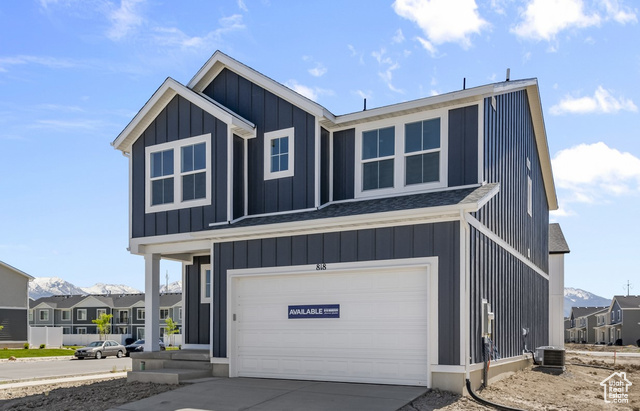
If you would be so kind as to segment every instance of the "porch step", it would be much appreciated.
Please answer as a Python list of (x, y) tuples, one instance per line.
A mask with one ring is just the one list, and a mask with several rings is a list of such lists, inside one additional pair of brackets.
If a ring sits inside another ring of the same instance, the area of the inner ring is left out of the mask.
[(212, 369), (212, 365), (209, 360), (205, 361), (182, 360), (176, 360), (174, 356), (174, 359), (170, 360), (164, 360), (161, 368), (170, 369), (181, 369), (204, 370), (208, 370), (210, 373)]
[(210, 356), (208, 351), (183, 350), (179, 350), (172, 352), (171, 356), (171, 360), (186, 361), (200, 361), (210, 363)]
[(163, 384), (171, 384), (176, 385), (184, 381), (211, 377), (211, 370), (202, 370), (167, 368), (162, 369), (137, 371), (131, 371), (127, 373), (127, 382), (149, 382)]

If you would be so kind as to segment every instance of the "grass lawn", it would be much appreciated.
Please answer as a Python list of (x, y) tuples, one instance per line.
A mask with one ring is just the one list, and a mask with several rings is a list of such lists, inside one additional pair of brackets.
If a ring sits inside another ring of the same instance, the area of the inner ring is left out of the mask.
[(76, 350), (70, 349), (66, 349), (61, 349), (0, 349), (0, 359), (7, 359), (12, 356), (16, 358), (45, 357), (62, 356), (72, 356)]

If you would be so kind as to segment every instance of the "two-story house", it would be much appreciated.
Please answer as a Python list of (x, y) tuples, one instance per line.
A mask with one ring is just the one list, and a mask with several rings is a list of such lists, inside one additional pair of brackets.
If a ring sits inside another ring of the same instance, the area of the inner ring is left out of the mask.
[(624, 345), (635, 345), (640, 346), (640, 296), (636, 295), (629, 296), (614, 296), (605, 316), (607, 323), (605, 327), (599, 331), (604, 334), (604, 342), (613, 344)]
[(29, 335), (28, 324), (29, 301), (28, 294), (28, 282), (34, 280), (32, 276), (0, 260), (0, 348), (10, 348), (21, 347), (28, 342)]
[(569, 339), (570, 342), (579, 343), (587, 343), (592, 344), (598, 341), (595, 328), (598, 326), (598, 316), (602, 315), (607, 311), (607, 307), (572, 307), (570, 318)]
[[(144, 338), (145, 312), (145, 294), (123, 294), (121, 295), (61, 295), (45, 297), (30, 301), (29, 324), (33, 327), (62, 327), (64, 334), (98, 334), (98, 329), (93, 320), (99, 318), (101, 314), (112, 314), (110, 333), (138, 339)], [(182, 293), (168, 293), (162, 295), (162, 304), (159, 310), (159, 319), (156, 327), (162, 335), (166, 326), (165, 318), (169, 316), (173, 318), (180, 331), (182, 319)]]
[[(482, 375), (483, 338), (490, 338), (503, 357), (491, 363), (497, 373), (523, 366), (529, 359), (523, 353), (523, 327), (529, 330), (526, 343), (531, 347), (549, 344), (550, 320), (561, 330), (562, 310), (550, 314), (549, 211), (558, 208), (537, 79), (506, 81), (339, 116), (221, 52), (216, 52), (186, 86), (168, 77), (112, 144), (129, 159), (129, 250), (145, 258), (146, 351), (156, 351), (161, 258), (183, 262), (183, 348), (206, 349), (220, 375), (418, 385), (461, 391), (467, 378), (477, 387)], [(491, 307), (494, 317), (483, 315)]]

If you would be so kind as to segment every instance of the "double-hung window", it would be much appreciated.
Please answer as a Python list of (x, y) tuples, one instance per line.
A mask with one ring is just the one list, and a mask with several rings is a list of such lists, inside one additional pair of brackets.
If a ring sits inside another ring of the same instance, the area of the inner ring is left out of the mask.
[(211, 296), (212, 276), (211, 265), (201, 265), (201, 303), (211, 303)]
[(146, 147), (146, 193), (145, 210), (149, 213), (211, 204), (211, 133), (199, 136), (193, 137)]
[(295, 128), (290, 128), (264, 133), (265, 148), (264, 153), (264, 179), (267, 180), (294, 176), (294, 158)]
[(362, 132), (362, 191), (386, 188), (394, 187), (394, 165), (395, 143), (395, 126)]
[(441, 146), (440, 137), (440, 118), (439, 118), (405, 124), (405, 186), (417, 184), (436, 182), (440, 180), (440, 150)]
[(64, 321), (70, 321), (71, 319), (71, 311), (69, 310), (62, 310), (61, 313), (61, 320)]

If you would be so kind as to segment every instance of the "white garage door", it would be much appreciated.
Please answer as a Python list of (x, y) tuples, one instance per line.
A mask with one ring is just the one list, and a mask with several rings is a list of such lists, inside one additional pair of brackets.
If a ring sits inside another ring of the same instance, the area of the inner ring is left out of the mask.
[[(323, 271), (316, 273), (237, 277), (233, 279), (234, 294), (232, 308), (236, 315), (234, 351), (235, 368), (238, 376), (417, 385), (427, 385), (428, 371), (428, 298), (429, 274), (426, 267), (414, 268), (332, 272)], [(333, 308), (334, 317), (336, 305), (339, 309), (339, 318), (300, 318), (300, 313), (308, 313), (315, 308)], [(294, 318), (290, 318), (290, 309), (302, 309), (293, 313)]]

